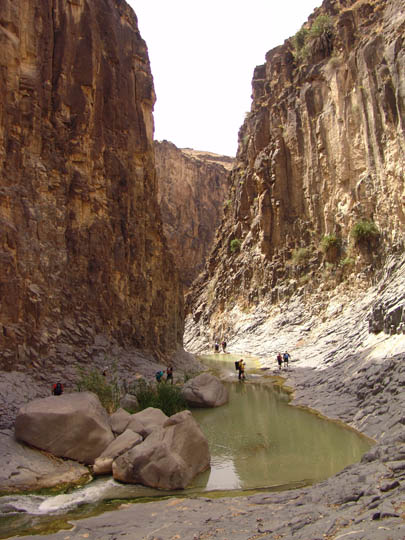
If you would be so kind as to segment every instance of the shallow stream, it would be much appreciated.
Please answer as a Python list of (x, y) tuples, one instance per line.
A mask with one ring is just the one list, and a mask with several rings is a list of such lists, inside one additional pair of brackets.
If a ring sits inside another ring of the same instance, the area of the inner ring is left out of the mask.
[(230, 398), (228, 404), (214, 409), (194, 409), (193, 414), (209, 440), (211, 455), (211, 470), (199, 475), (188, 489), (180, 492), (164, 492), (140, 486), (119, 484), (110, 477), (99, 478), (84, 487), (73, 489), (68, 493), (53, 495), (21, 495), (0, 497), (0, 538), (6, 538), (12, 535), (45, 530), (49, 532), (63, 527), (67, 520), (77, 518), (111, 509), (118, 506), (125, 500), (145, 501), (169, 496), (195, 496), (199, 494), (214, 496), (247, 494), (260, 490), (277, 490), (294, 488), (322, 480), (338, 472), (348, 465), (358, 461), (370, 446), (370, 440), (338, 423), (322, 418), (306, 410), (288, 405), (289, 396), (278, 383), (277, 378), (269, 376), (261, 370), (256, 359), (244, 356), (247, 366), (245, 383), (238, 381), (234, 363), (239, 357), (221, 353), (202, 357), (204, 362), (224, 379), (229, 388)]

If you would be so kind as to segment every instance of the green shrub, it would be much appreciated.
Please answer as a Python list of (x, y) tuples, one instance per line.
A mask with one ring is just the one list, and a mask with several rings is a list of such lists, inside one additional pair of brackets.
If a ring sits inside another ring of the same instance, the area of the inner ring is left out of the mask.
[(323, 35), (328, 34), (332, 31), (332, 18), (328, 15), (319, 15), (314, 21), (308, 33), (309, 38), (311, 39), (319, 37)]
[(295, 57), (299, 60), (306, 60), (310, 54), (311, 48), (311, 41), (316, 38), (323, 36), (330, 36), (332, 31), (333, 25), (331, 17), (327, 15), (319, 15), (314, 21), (309, 30), (303, 27), (295, 34), (292, 41), (295, 51)]
[(240, 250), (241, 244), (241, 240), (237, 238), (230, 240), (230, 249), (232, 253), (241, 251)]
[(354, 266), (355, 262), (355, 260), (354, 259), (350, 257), (346, 257), (340, 261), (340, 265), (343, 267), (347, 267)]
[(368, 245), (379, 237), (380, 233), (377, 227), (373, 221), (365, 220), (361, 220), (355, 224), (351, 232), (351, 235), (354, 240), (356, 244), (368, 244)]
[(139, 411), (150, 407), (159, 408), (168, 416), (172, 415), (188, 408), (187, 404), (181, 393), (181, 387), (176, 385), (168, 384), (163, 381), (157, 384), (152, 384), (148, 383), (143, 379), (141, 379), (135, 383), (131, 389), (131, 393), (136, 396), (139, 404)]
[(292, 255), (292, 259), (294, 264), (297, 265), (304, 264), (302, 263), (307, 262), (310, 257), (311, 253), (310, 249), (308, 248), (302, 247), (297, 249), (293, 250)]
[(340, 239), (335, 235), (333, 234), (329, 234), (331, 235), (326, 235), (322, 237), (321, 244), (321, 251), (326, 252), (331, 249), (340, 247), (341, 243)]
[(89, 391), (95, 393), (98, 397), (101, 403), (108, 413), (111, 413), (118, 409), (121, 396), (121, 393), (116, 372), (114, 368), (108, 377), (104, 376), (101, 371), (96, 368), (85, 370), (85, 368), (78, 368), (78, 373), (79, 377), (76, 383), (76, 387), (79, 392), (84, 391)]

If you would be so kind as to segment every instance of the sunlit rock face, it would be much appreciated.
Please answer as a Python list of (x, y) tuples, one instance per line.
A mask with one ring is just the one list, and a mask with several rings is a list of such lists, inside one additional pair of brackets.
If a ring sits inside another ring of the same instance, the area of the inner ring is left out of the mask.
[(165, 244), (157, 201), (153, 146), (153, 107), (155, 98), (146, 45), (139, 34), (136, 16), (123, 0), (2, 0), (0, 23), (0, 261), (1, 321), (0, 328), (1, 368), (28, 365), (33, 359), (66, 357), (74, 352), (77, 358), (89, 356), (85, 348), (97, 343), (114, 343), (154, 352), (171, 352), (182, 343), (183, 321), (182, 290), (171, 256)]
[(223, 208), (228, 195), (229, 183), (229, 175), (234, 159), (230, 157), (188, 149), (180, 149), (168, 141), (155, 142), (155, 151), (158, 187), (158, 198), (161, 210), (164, 230), (170, 248), (173, 254), (185, 288), (189, 287), (193, 281), (202, 270), (213, 245), (216, 230), (223, 216)]
[[(225, 320), (222, 315), (236, 306), (247, 312), (262, 303), (274, 305), (301, 290), (306, 294), (334, 288), (345, 280), (359, 290), (359, 281), (371, 283), (389, 254), (403, 251), (405, 223), (404, 158), (404, 88), (405, 58), (404, 45), (404, 0), (327, 0), (311, 16), (304, 26), (310, 35), (307, 48), (298, 52), (293, 37), (266, 54), (266, 63), (254, 70), (252, 108), (239, 132), (239, 147), (231, 179), (231, 201), (205, 272), (196, 283), (188, 299), (188, 309), (192, 310), (193, 333), (204, 332), (211, 325), (212, 335), (232, 327), (232, 315)], [(353, 236), (354, 227), (363, 220), (375, 224), (380, 234), (368, 242), (356, 243)], [(337, 238), (338, 250), (321, 251), (324, 236)], [(320, 21), (319, 16), (327, 17), (329, 28), (317, 35), (311, 28)]]

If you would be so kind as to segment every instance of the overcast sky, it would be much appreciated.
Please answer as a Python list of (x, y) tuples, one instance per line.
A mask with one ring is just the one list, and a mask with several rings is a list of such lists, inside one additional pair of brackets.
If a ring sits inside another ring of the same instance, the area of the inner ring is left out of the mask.
[(160, 140), (169, 140), (179, 147), (188, 147), (234, 156), (237, 148), (237, 133), (251, 105), (251, 80), (255, 66), (264, 63), (267, 51), (281, 44), (298, 30), (315, 8), (322, 4), (320, 0), (127, 0), (137, 14), (140, 32), (147, 43), (157, 98), (154, 112), (155, 124), (155, 139)]

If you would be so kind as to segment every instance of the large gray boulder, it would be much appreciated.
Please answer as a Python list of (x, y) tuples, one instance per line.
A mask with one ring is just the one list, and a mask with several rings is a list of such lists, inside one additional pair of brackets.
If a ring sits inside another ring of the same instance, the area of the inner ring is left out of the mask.
[(34, 400), (21, 407), (15, 422), (15, 435), (18, 440), (23, 441), (37, 448), (48, 451), (56, 456), (70, 458), (83, 463), (92, 464), (95, 460), (113, 440), (114, 436), (111, 429), (108, 415), (96, 395), (90, 392), (78, 392), (56, 396), (52, 396)]
[(117, 480), (128, 483), (138, 483), (155, 488), (166, 489), (184, 489), (197, 474), (209, 468), (210, 464), (210, 454), (207, 440), (201, 429), (189, 411), (183, 411), (168, 418), (162, 427), (155, 429), (143, 442), (113, 461), (113, 476)]
[(152, 431), (161, 426), (165, 423), (168, 417), (162, 410), (157, 408), (150, 407), (132, 415), (130, 421), (126, 427), (139, 434), (145, 439)]
[(112, 430), (116, 435), (120, 435), (126, 430), (129, 423), (132, 417), (132, 415), (122, 408), (120, 408), (116, 411), (110, 415), (110, 423)]
[(142, 436), (128, 429), (127, 429), (113, 441), (110, 444), (94, 462), (93, 471), (94, 475), (111, 474), (113, 460), (122, 454), (128, 451), (135, 446), (143, 441)]
[(209, 373), (202, 373), (186, 382), (182, 390), (182, 394), (188, 405), (192, 407), (198, 407), (202, 408), (211, 407), (217, 407), (223, 405), (228, 402), (229, 398), (228, 390), (222, 382), (215, 376)]

